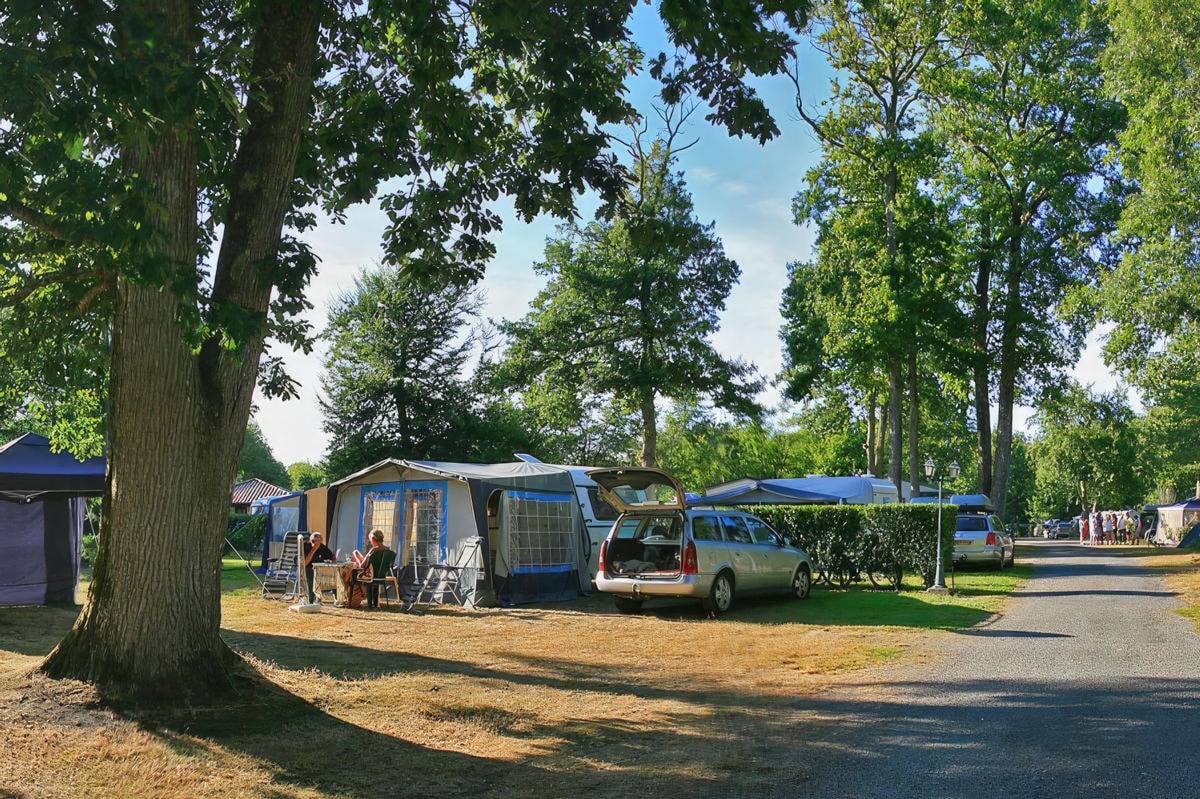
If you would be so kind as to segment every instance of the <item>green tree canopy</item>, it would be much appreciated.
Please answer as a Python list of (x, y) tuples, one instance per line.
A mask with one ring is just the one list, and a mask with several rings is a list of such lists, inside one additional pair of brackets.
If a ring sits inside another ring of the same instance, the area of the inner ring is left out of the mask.
[(675, 160), (667, 140), (656, 140), (647, 152), (635, 144), (632, 170), (636, 180), (624, 198), (618, 218), (559, 228), (560, 237), (547, 243), (544, 260), (534, 270), (550, 280), (532, 302), (533, 309), (525, 318), (504, 326), (512, 341), (506, 367), (517, 383), (541, 374), (561, 390), (582, 392), (611, 399), (641, 416), (642, 464), (656, 464), (657, 402), (660, 398), (683, 400), (708, 397), (717, 406), (746, 415), (758, 412), (754, 397), (761, 385), (752, 365), (722, 357), (710, 343), (726, 299), (740, 272), (713, 232), (713, 224), (698, 223), (682, 175), (671, 170)]
[(274, 455), (257, 422), (249, 421), (245, 434), (245, 440), (242, 448), (238, 479), (242, 480), (256, 477), (283, 488), (292, 487), (292, 481), (287, 469)]
[(477, 290), (379, 268), (361, 273), (352, 290), (342, 295), (330, 310), (324, 335), (330, 341), (322, 378), (324, 428), (331, 440), (325, 466), (331, 474), (344, 476), (388, 457), (469, 461), (497, 447), (512, 450), (497, 439), (498, 429), (487, 434), (471, 420), (487, 415), (476, 397), (471, 360), (483, 345), (485, 332), (478, 321), (482, 298)]

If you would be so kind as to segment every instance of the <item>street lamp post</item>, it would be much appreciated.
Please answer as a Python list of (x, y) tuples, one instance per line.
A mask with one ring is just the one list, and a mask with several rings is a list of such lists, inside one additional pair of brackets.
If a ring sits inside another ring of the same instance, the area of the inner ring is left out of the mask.
[[(938, 506), (935, 579), (933, 585), (926, 590), (930, 593), (948, 593), (944, 578), (944, 572), (942, 548), (942, 509), (943, 487), (943, 475), (937, 473), (938, 485)], [(924, 463), (924, 469), (927, 479), (932, 479), (937, 471), (935, 462), (930, 458)], [(960, 466), (955, 460), (948, 467), (950, 481), (956, 480), (960, 472)]]

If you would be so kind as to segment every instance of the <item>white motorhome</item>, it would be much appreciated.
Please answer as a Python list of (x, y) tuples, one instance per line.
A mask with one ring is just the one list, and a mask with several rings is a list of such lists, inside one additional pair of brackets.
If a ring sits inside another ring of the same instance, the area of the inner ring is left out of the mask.
[[(599, 467), (589, 466), (550, 464), (544, 464), (562, 469), (569, 473), (575, 486), (576, 494), (584, 517), (590, 543), (590, 551), (588, 555), (588, 570), (593, 579), (596, 575), (600, 545), (608, 535), (614, 522), (620, 513), (600, 496), (598, 486), (591, 478), (587, 477), (586, 472)], [(514, 453), (517, 459), (531, 463), (543, 463), (533, 455), (521, 453)]]

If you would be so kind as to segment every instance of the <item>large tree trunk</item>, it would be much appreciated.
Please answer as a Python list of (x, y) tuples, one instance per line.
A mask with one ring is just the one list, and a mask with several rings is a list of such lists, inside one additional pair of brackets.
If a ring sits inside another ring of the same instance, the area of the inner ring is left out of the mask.
[(657, 434), (657, 426), (656, 411), (654, 401), (654, 394), (652, 390), (644, 390), (639, 400), (639, 408), (642, 420), (642, 429), (643, 445), (641, 455), (641, 465), (653, 468), (657, 466), (656, 454)]
[(908, 435), (908, 465), (910, 489), (910, 497), (920, 496), (920, 484), (922, 472), (922, 466), (919, 449), (920, 405), (917, 357), (915, 350), (909, 355), (908, 368), (908, 388), (909, 410), (907, 427)]
[(866, 439), (863, 446), (866, 456), (866, 474), (877, 475), (876, 443), (877, 431), (876, 427), (877, 395), (873, 390), (868, 397), (866, 419), (867, 424)]
[(903, 436), (902, 413), (904, 387), (903, 374), (903, 361), (899, 356), (893, 356), (888, 359), (888, 388), (889, 442), (888, 475), (889, 480), (896, 488), (898, 495), (902, 493), (902, 468)]
[[(108, 427), (109, 471), (98, 557), (87, 602), (73, 629), (44, 662), (42, 669), (52, 676), (84, 679), (112, 693), (148, 699), (219, 693), (230, 688), (228, 669), (234, 658), (220, 638), (220, 561), (232, 487), (238, 466), (265, 330), (244, 339), (237, 353), (228, 350), (217, 332), (195, 350), (184, 341), (180, 299), (173, 292), (121, 281), (115, 296)], [(222, 243), (213, 280), (213, 305), (255, 314), (264, 322), (276, 268), (275, 260), (301, 135), (307, 116), (318, 30), (317, 9), (282, 1), (263, 10), (263, 25), (255, 39), (254, 74), (265, 77), (247, 105), (247, 125), (234, 169)], [(149, 251), (136, 255), (194, 285), (198, 259), (195, 131), (186, 110), (176, 119), (168, 111), (177, 97), (152, 98), (164, 107), (163, 122), (147, 127), (144, 153), (132, 145), (126, 156), (130, 172), (149, 194)], [(158, 26), (153, 35), (143, 31), (144, 40), (190, 55), (198, 45), (189, 3), (159, 0), (127, 11), (142, 26)]]
[(998, 513), (1005, 514), (1013, 437), (1013, 418), (1016, 399), (1016, 383), (1020, 366), (1018, 348), (1021, 335), (1022, 317), (1026, 312), (1022, 305), (1021, 286), (1024, 269), (1020, 219), (1015, 216), (1010, 227), (1011, 235), (1008, 250), (1008, 260), (1005, 284), (1004, 312), (1000, 340), (1000, 353), (994, 475), (991, 498)]
[(993, 479), (992, 438), (990, 403), (990, 365), (991, 359), (988, 344), (988, 336), (990, 325), (990, 293), (992, 270), (990, 245), (986, 231), (980, 239), (984, 244), (984, 251), (976, 276), (973, 307), (972, 362), (977, 435), (978, 491), (991, 496)]

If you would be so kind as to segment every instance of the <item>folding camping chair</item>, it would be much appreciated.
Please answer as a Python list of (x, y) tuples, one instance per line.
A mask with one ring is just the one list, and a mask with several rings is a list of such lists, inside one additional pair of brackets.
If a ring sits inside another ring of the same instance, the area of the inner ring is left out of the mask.
[(478, 606), (478, 586), (479, 568), (474, 564), (480, 554), (483, 538), (475, 537), (466, 544), (454, 564), (426, 564), (422, 566), (426, 571), (423, 579), (406, 585), (401, 597), (402, 610), (412, 611), (422, 604), (444, 604), (451, 599), (469, 610)]
[(301, 551), (300, 545), (302, 533), (294, 530), (284, 534), (282, 551), (279, 557), (268, 560), (261, 594), (262, 598), (275, 597), (289, 599), (299, 597), (301, 573), (300, 565)]

